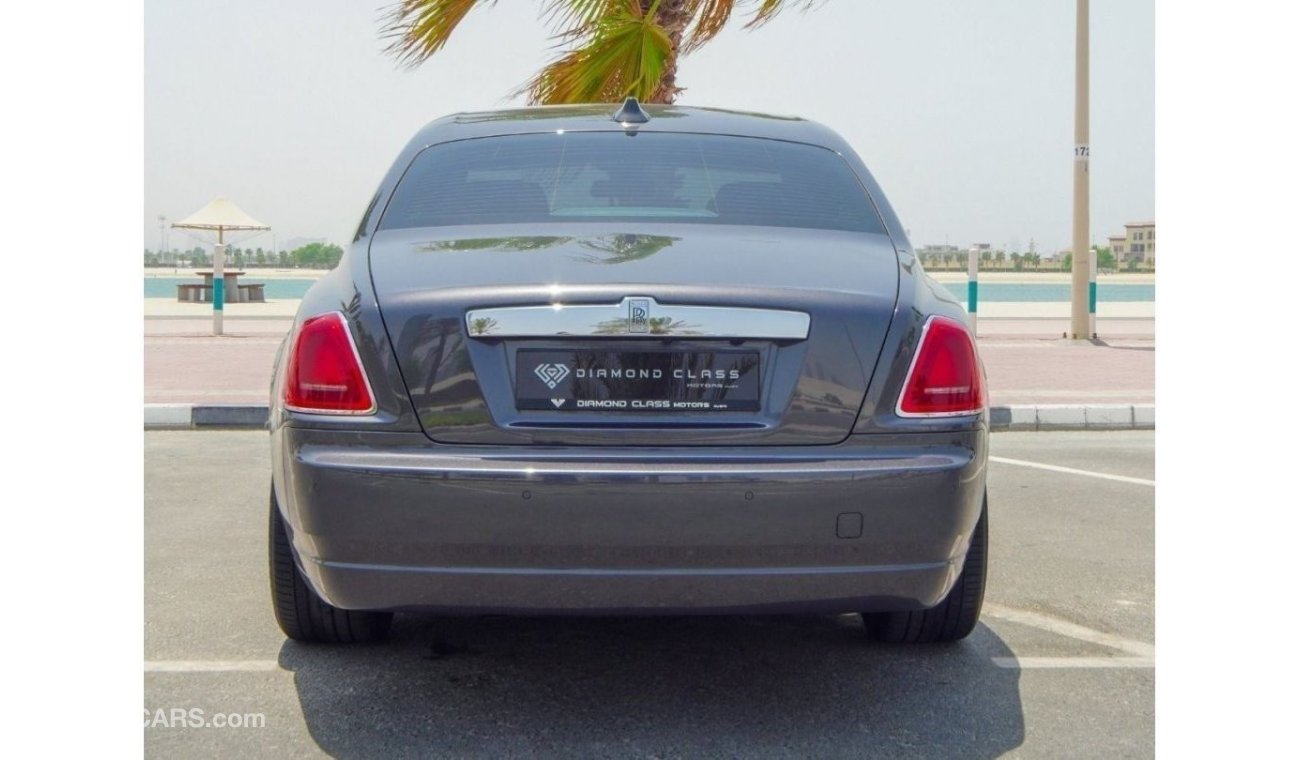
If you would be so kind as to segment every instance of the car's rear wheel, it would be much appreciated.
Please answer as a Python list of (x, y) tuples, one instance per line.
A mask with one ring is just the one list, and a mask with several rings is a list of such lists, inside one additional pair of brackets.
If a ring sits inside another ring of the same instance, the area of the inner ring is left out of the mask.
[(956, 641), (964, 638), (972, 632), (977, 624), (982, 606), (987, 572), (988, 534), (987, 496), (986, 494), (981, 515), (976, 525), (962, 570), (949, 594), (936, 606), (927, 610), (877, 613), (864, 613), (863, 618), (868, 634), (876, 640), (898, 643), (926, 643)]
[(323, 601), (304, 580), (295, 562), (284, 522), (272, 487), (270, 499), (269, 551), (272, 600), (277, 623), (286, 636), (297, 641), (324, 643), (356, 643), (380, 640), (387, 635), (392, 619), (392, 613), (342, 610)]

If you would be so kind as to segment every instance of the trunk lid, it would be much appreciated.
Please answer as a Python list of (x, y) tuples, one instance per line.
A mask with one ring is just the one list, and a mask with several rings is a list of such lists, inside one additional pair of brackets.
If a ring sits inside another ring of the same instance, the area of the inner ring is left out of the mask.
[[(895, 249), (885, 235), (819, 230), (688, 225), (607, 225), (583, 223), (537, 236), (538, 225), (406, 229), (377, 232), (370, 245), (371, 278), (401, 373), (424, 430), (435, 442), (468, 444), (657, 445), (827, 444), (843, 440), (852, 429), (890, 324), (897, 297), (899, 274)], [(637, 372), (635, 381), (605, 379), (605, 372)], [(623, 403), (590, 399), (591, 394), (623, 398)]]

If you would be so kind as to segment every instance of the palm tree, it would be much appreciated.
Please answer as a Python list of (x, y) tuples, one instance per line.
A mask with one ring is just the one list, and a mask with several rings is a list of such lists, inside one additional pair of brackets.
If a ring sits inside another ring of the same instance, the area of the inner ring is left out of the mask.
[(505, 252), (529, 252), (548, 248), (569, 242), (572, 238), (555, 236), (520, 236), (518, 237), (467, 238), (437, 241), (418, 245), (418, 249), (424, 251), (442, 251), (451, 252), (497, 250)]
[[(648, 333), (656, 335), (667, 335), (686, 336), (699, 334), (699, 325), (688, 324), (687, 322), (669, 317), (649, 318), (648, 323)], [(625, 316), (599, 322), (595, 326), (597, 335), (623, 335), (628, 333), (628, 320)]]
[(594, 255), (584, 255), (573, 258), (590, 263), (611, 264), (625, 263), (640, 260), (653, 255), (674, 244), (679, 238), (668, 236), (628, 234), (594, 237), (581, 242), (582, 247), (597, 253)]
[(471, 335), (481, 336), (490, 334), (498, 325), (497, 320), (491, 318), (479, 317), (472, 320), (471, 327)]
[[(695, 51), (716, 37), (740, 6), (754, 6), (745, 29), (760, 27), (788, 6), (810, 7), (820, 0), (543, 0), (544, 18), (555, 28), (560, 54), (514, 94), (526, 94), (531, 104), (614, 102), (630, 95), (649, 103), (672, 103), (682, 89), (676, 85), (678, 57)], [(390, 8), (382, 34), (392, 40), (387, 50), (406, 66), (418, 66), (443, 48), (463, 18), (477, 5), (493, 4), (496, 0), (401, 0)]]

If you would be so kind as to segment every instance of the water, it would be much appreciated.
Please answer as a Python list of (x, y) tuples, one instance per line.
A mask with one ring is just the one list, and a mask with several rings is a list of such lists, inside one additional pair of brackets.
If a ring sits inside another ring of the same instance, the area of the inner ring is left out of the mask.
[[(980, 283), (979, 298), (981, 302), (1070, 302), (1071, 286), (1067, 283)], [(1155, 285), (1136, 283), (1112, 284), (1098, 283), (1098, 302), (1150, 302), (1155, 300)], [(300, 299), (316, 279), (246, 278), (240, 281), (264, 283), (266, 299)], [(200, 282), (196, 277), (145, 277), (144, 282), (144, 298), (176, 298), (176, 284)], [(966, 282), (955, 283), (943, 283), (964, 304), (967, 296)]]
[[(1071, 285), (1066, 283), (992, 283), (980, 282), (978, 296), (980, 302), (1067, 302), (1071, 301)], [(1151, 302), (1155, 300), (1155, 284), (1131, 283), (1117, 284), (1097, 283), (1097, 298), (1099, 302)], [(960, 301), (965, 303), (967, 299), (967, 282), (942, 283)]]
[[(293, 279), (261, 278), (244, 276), (239, 279), (239, 283), (261, 283), (265, 285), (264, 292), (267, 300), (292, 299), (301, 299), (311, 285), (315, 283), (317, 279)], [(144, 277), (144, 298), (177, 298), (177, 284), (201, 284), (202, 280), (198, 277)]]

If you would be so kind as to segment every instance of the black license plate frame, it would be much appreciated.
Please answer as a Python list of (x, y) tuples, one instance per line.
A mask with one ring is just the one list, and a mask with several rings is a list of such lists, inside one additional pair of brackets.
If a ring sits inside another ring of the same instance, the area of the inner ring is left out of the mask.
[(755, 412), (761, 410), (761, 352), (753, 349), (680, 348), (532, 348), (519, 350), (516, 355), (515, 400), (518, 410), (561, 412), (653, 412), (673, 414), (699, 412)]

